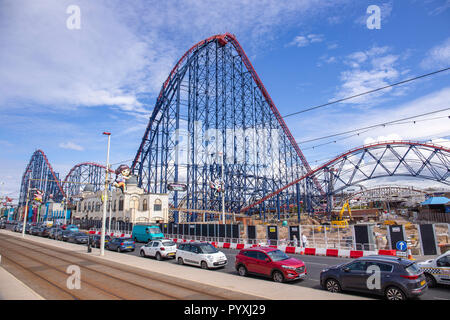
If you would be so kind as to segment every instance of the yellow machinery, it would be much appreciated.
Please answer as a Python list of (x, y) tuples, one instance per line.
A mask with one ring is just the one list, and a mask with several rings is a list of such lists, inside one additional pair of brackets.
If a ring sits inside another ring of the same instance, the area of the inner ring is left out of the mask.
[(346, 208), (347, 208), (349, 215), (350, 219), (352, 218), (351, 214), (351, 210), (348, 201), (346, 201), (342, 207), (340, 213), (338, 217), (333, 219), (330, 224), (334, 227), (341, 228), (345, 228), (349, 226), (348, 221), (347, 219), (343, 219), (343, 214)]

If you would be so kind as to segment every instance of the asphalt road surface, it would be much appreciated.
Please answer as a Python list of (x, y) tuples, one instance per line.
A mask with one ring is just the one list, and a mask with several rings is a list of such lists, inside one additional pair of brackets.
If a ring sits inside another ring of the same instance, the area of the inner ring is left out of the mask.
[[(320, 273), (324, 268), (351, 261), (354, 259), (319, 256), (309, 256), (293, 254), (288, 255), (303, 261), (306, 265), (308, 276), (303, 280), (297, 280), (285, 285), (295, 285), (308, 287), (318, 289), (322, 289), (320, 285)], [(421, 300), (450, 300), (450, 286), (439, 286), (437, 287), (428, 289), (426, 293), (419, 298)], [(228, 263), (225, 267), (215, 270), (218, 272), (224, 272), (238, 276), (239, 276), (235, 269), (234, 270), (235, 257), (239, 251), (232, 249), (225, 249), (219, 248), (227, 257)], [(136, 248), (134, 252), (123, 252), (126, 254), (139, 256), (139, 249), (144, 243), (136, 243)], [(351, 295), (359, 295), (365, 297), (382, 299), (383, 298), (376, 295), (363, 294), (352, 292)], [(261, 277), (250, 275), (250, 277), (261, 279), (261, 281), (273, 281), (273, 280)], [(176, 263), (175, 259), (166, 259), (160, 263)], [(185, 266), (189, 268), (198, 268), (194, 266)], [(153, 258), (145, 258), (148, 259), (155, 259)]]
[[(343, 258), (298, 255), (294, 254), (289, 254), (290, 256), (304, 261), (307, 268), (307, 277), (303, 280), (297, 280), (285, 285), (295, 285), (318, 289), (322, 290), (320, 284), (320, 273), (324, 268), (354, 260), (353, 259)], [(426, 293), (419, 298), (421, 300), (450, 300), (450, 286), (442, 286), (444, 285), (434, 288), (428, 289)], [(218, 249), (226, 254), (229, 263), (223, 268), (217, 269), (216, 272), (223, 272), (239, 276), (235, 269), (234, 270), (235, 257), (239, 250), (229, 249)], [(124, 252), (123, 254), (139, 256), (139, 250), (143, 243), (136, 243), (136, 249), (132, 252)], [(364, 294), (351, 292), (349, 294), (372, 298), (382, 298), (375, 295)], [(264, 281), (272, 281), (271, 279), (251, 275), (249, 276)], [(167, 260), (161, 261), (161, 263), (176, 263), (175, 259), (169, 259)], [(186, 268), (196, 268), (198, 267), (185, 265)], [(0, 241), (0, 254), (2, 249), (2, 241)], [(155, 259), (153, 258), (141, 258), (144, 259)]]

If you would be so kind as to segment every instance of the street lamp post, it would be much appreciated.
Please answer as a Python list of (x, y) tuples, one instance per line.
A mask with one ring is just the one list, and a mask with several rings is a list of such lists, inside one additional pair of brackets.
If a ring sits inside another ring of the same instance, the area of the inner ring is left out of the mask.
[(101, 233), (100, 252), (100, 256), (104, 256), (105, 235), (106, 227), (106, 212), (107, 208), (106, 205), (108, 198), (108, 183), (109, 163), (110, 141), (110, 139), (111, 133), (107, 132), (103, 132), (103, 135), (108, 135), (107, 154), (106, 168), (105, 177), (105, 184), (103, 200), (103, 207), (102, 228)]
[(26, 236), (25, 235), (26, 224), (28, 212), (28, 203), (29, 199), (30, 185), (31, 179), (29, 176), (28, 183), (26, 199), (26, 203), (24, 215), (24, 220), (23, 224), (22, 237)]

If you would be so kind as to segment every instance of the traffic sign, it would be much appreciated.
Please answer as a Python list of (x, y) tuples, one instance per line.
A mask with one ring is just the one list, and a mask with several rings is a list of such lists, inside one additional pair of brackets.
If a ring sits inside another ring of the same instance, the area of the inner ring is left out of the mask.
[(396, 249), (399, 251), (406, 251), (407, 249), (407, 243), (404, 241), (398, 241), (396, 244)]

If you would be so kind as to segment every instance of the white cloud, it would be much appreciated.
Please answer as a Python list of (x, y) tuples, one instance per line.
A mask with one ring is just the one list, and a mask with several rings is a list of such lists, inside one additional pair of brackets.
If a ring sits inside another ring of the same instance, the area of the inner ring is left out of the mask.
[[(4, 13), (0, 22), (2, 32), (0, 47), (8, 49), (0, 51), (0, 106), (10, 106), (39, 105), (59, 109), (67, 107), (92, 106), (117, 106), (128, 113), (149, 114), (137, 97), (142, 93), (150, 94), (155, 97), (176, 61), (193, 44), (214, 34), (232, 32), (242, 41), (246, 40), (246, 50), (250, 51), (259, 45), (266, 45), (277, 35), (277, 31), (289, 25), (301, 26), (306, 20), (331, 7), (337, 6), (349, 0), (331, 1), (307, 0), (303, 1), (281, 1), (277, 0), (226, 2), (216, 0), (208, 1), (206, 6), (204, 1), (153, 1), (141, 0), (130, 3), (116, 0), (76, 1), (81, 10), (81, 30), (70, 30), (66, 29), (66, 8), (74, 2), (70, 0), (42, 0), (38, 1), (20, 1), (0, 2), (0, 11)], [(306, 39), (313, 43), (323, 41), (320, 35), (312, 34)]]
[(450, 67), (450, 37), (445, 40), (445, 41), (429, 50), (425, 59), (421, 61), (421, 66), (425, 69), (436, 69), (440, 67)]
[(324, 39), (323, 35), (319, 34), (309, 34), (305, 36), (298, 35), (287, 45), (290, 46), (304, 47), (314, 43), (316, 43), (324, 41)]
[(83, 147), (72, 142), (63, 142), (65, 143), (61, 143), (58, 145), (60, 148), (73, 150), (78, 151), (83, 151), (84, 149)]
[[(340, 75), (340, 79), (341, 83), (334, 98), (329, 101), (356, 95), (365, 92), (378, 88), (387, 86), (399, 79), (400, 75), (404, 76), (407, 72), (400, 70), (398, 64), (400, 57), (399, 55), (388, 54), (390, 48), (386, 46), (380, 47), (375, 46), (365, 51), (359, 51), (351, 53), (345, 58), (344, 63), (350, 67), (350, 69), (342, 71)], [(381, 102), (380, 97), (389, 93), (400, 95), (404, 94), (405, 87), (400, 89), (388, 88), (382, 91), (359, 97), (343, 102), (344, 103), (356, 105), (364, 105), (364, 107), (369, 107)]]

